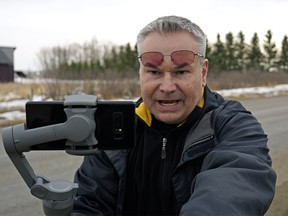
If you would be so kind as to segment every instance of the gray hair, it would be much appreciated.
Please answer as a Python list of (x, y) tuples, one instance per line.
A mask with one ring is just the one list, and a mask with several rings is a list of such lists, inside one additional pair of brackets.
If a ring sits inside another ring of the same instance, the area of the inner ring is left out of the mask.
[(165, 16), (157, 19), (153, 21), (144, 27), (139, 33), (137, 37), (136, 45), (137, 45), (138, 54), (140, 54), (140, 47), (142, 43), (145, 39), (148, 34), (154, 32), (158, 32), (162, 34), (172, 33), (182, 31), (186, 31), (190, 33), (195, 39), (199, 46), (199, 51), (198, 49), (199, 54), (205, 56), (206, 50), (206, 36), (199, 26), (187, 19), (182, 17), (176, 16)]

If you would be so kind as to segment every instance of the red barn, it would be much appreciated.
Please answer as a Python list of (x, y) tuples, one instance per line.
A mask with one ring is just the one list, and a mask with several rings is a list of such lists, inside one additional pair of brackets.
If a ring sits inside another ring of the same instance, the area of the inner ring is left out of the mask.
[(17, 48), (13, 47), (1, 47), (0, 45), (0, 82), (14, 82), (14, 50)]

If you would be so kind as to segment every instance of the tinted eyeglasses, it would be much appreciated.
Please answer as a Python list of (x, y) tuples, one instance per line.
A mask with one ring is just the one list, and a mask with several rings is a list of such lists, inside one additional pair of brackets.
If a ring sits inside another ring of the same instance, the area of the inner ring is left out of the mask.
[(170, 56), (173, 63), (178, 66), (187, 64), (189, 65), (193, 63), (195, 59), (195, 56), (198, 56), (204, 58), (204, 56), (198, 53), (194, 53), (193, 51), (187, 50), (180, 50), (172, 52), (170, 55), (165, 55), (160, 52), (153, 51), (149, 52), (142, 53), (138, 58), (140, 59), (142, 64), (145, 66), (153, 66), (157, 67), (157, 66), (161, 65), (164, 60), (164, 56)]

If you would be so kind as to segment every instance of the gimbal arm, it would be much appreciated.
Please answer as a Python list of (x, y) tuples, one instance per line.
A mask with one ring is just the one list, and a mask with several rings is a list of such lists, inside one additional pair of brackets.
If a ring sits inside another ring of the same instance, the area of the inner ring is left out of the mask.
[(73, 95), (66, 98), (64, 102), (66, 117), (67, 115), (67, 121), (63, 123), (36, 128), (27, 130), (25, 124), (21, 124), (6, 128), (3, 129), (3, 144), (8, 155), (27, 185), (30, 189), (33, 195), (43, 200), (43, 207), (46, 215), (68, 215), (72, 209), (74, 200), (78, 187), (78, 185), (65, 180), (49, 180), (41, 176), (36, 176), (32, 168), (24, 156), (23, 152), (29, 152), (32, 146), (52, 141), (67, 139), (66, 145), (67, 147), (66, 152), (70, 154), (79, 155), (91, 154), (96, 151), (97, 141), (95, 137), (95, 131), (96, 125), (94, 119), (94, 115), (97, 108), (97, 97), (90, 95)]

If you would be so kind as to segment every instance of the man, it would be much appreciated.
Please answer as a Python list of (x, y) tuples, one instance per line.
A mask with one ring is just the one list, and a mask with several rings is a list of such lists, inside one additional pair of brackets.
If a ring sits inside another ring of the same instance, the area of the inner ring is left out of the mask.
[(131, 150), (123, 151), (100, 151), (92, 156), (86, 156), (83, 163), (75, 175), (75, 180), (80, 186), (74, 206), (73, 215), (206, 215), (264, 215), (273, 199), (275, 187), (276, 176), (271, 167), (271, 160), (268, 154), (267, 138), (257, 120), (237, 102), (224, 100), (220, 95), (210, 91), (206, 84), (206, 80), (208, 69), (208, 61), (205, 57), (206, 43), (206, 36), (198, 26), (184, 18), (173, 16), (167, 16), (155, 20), (142, 29), (137, 38), (137, 45), (139, 56), (140, 70), (141, 99), (137, 102), (136, 114), (137, 118), (136, 133), (136, 144)]

